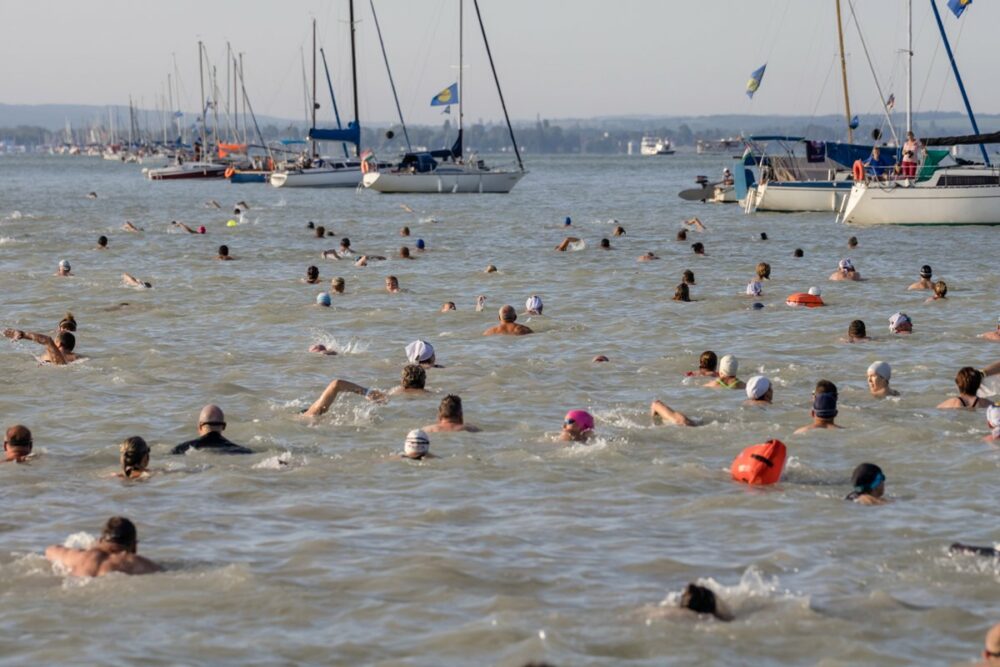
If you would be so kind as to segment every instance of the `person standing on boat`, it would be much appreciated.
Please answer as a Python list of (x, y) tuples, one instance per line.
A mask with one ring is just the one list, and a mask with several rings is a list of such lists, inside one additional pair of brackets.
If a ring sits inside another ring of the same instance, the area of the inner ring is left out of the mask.
[(902, 177), (909, 179), (915, 179), (918, 161), (918, 153), (922, 147), (920, 141), (916, 139), (913, 131), (908, 131), (906, 141), (903, 146)]

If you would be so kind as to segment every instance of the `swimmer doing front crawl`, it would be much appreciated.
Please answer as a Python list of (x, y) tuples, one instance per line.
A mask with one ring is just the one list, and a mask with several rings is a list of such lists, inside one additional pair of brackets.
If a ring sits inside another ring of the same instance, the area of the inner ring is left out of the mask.
[(134, 524), (128, 518), (117, 516), (109, 519), (106, 523), (99, 541), (92, 547), (85, 549), (68, 548), (58, 545), (49, 546), (45, 551), (45, 556), (48, 560), (65, 568), (71, 576), (79, 576), (94, 577), (116, 572), (132, 575), (148, 574), (162, 571), (162, 567), (150, 560), (137, 554), (137, 532)]
[(14, 329), (5, 329), (2, 335), (15, 341), (23, 339), (30, 340), (46, 347), (46, 351), (40, 358), (41, 363), (50, 363), (54, 365), (64, 365), (78, 360), (81, 356), (74, 354), (75, 342), (75, 336), (70, 331), (61, 331), (53, 338), (45, 334)]

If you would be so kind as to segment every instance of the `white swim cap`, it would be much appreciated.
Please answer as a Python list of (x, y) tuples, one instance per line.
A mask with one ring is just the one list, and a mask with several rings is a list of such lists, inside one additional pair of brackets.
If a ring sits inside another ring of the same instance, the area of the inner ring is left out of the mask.
[(754, 400), (760, 400), (771, 387), (771, 383), (767, 377), (758, 375), (750, 378), (746, 384), (746, 393), (749, 399)]
[(838, 266), (840, 270), (847, 272), (856, 270), (852, 261), (849, 257), (844, 259), (840, 260)]
[(408, 456), (414, 457), (426, 455), (429, 451), (430, 440), (424, 430), (416, 429), (409, 432), (406, 437), (404, 448), (404, 453)]
[(525, 301), (525, 308), (527, 313), (532, 314), (541, 314), (543, 309), (543, 304), (541, 298), (536, 295), (532, 295)]
[(62, 261), (61, 259), (58, 265), (61, 270), (69, 271), (71, 268), (70, 264), (67, 260), (63, 259)]
[(734, 355), (728, 354), (719, 359), (719, 372), (720, 376), (731, 377), (735, 376), (738, 371), (738, 360)]
[(417, 340), (406, 345), (405, 350), (408, 360), (412, 363), (420, 363), (428, 361), (435, 356), (435, 351), (432, 345), (428, 342), (421, 340)]
[(808, 294), (810, 295), (817, 296), (821, 296), (821, 292), (820, 291), (817, 287), (813, 286), (808, 289)]
[(881, 361), (876, 361), (869, 366), (867, 370), (867, 375), (875, 374), (883, 378), (888, 382), (891, 378), (891, 367), (887, 362)]

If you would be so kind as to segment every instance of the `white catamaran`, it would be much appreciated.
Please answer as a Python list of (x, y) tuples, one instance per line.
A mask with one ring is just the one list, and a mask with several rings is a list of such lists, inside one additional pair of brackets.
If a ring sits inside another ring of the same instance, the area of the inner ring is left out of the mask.
[(517, 160), (517, 169), (495, 169), (487, 167), (483, 161), (474, 158), (466, 160), (463, 151), (463, 104), (465, 94), (462, 77), (463, 1), (459, 0), (459, 82), (458, 86), (459, 124), (458, 138), (452, 148), (420, 153), (407, 153), (397, 167), (390, 169), (382, 169), (368, 160), (364, 164), (365, 174), (362, 181), (367, 188), (384, 193), (508, 193), (526, 174), (504, 101), (477, 0), (473, 0), (487, 52)]

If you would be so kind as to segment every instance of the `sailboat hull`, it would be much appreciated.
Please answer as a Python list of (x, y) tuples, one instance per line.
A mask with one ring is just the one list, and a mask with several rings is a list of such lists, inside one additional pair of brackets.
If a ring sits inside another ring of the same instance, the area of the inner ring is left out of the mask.
[[(1000, 225), (1000, 177), (995, 170), (981, 167), (939, 170), (929, 182), (913, 184), (907, 181), (886, 184), (856, 183), (844, 208), (843, 223), (867, 225), (893, 224), (900, 225)], [(964, 178), (986, 181), (992, 180), (995, 184), (971, 185), (942, 185), (949, 178), (953, 181)]]
[(173, 165), (156, 169), (148, 169), (145, 173), (150, 180), (174, 180), (204, 178), (223, 178), (228, 165), (212, 163), (189, 162), (179, 165)]
[(431, 173), (405, 173), (386, 171), (372, 172), (364, 175), (364, 184), (366, 188), (382, 193), (432, 194), (447, 193), (509, 193), (527, 172), (517, 171), (458, 171), (450, 172), (439, 170)]
[(786, 182), (773, 181), (757, 186), (755, 196), (755, 210), (780, 212), (837, 211), (845, 199), (850, 193), (852, 185), (851, 181), (790, 181)]
[(362, 174), (359, 166), (358, 168), (329, 169), (307, 169), (303, 170), (274, 172), (270, 176), (269, 182), (274, 187), (328, 188), (335, 187), (356, 187), (362, 182)]

